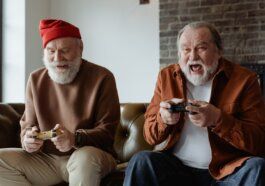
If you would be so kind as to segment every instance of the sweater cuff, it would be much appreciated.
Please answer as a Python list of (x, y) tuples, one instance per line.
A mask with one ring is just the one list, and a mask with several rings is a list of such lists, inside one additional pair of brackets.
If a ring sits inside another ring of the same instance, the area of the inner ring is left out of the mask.
[(78, 129), (75, 133), (75, 141), (74, 148), (77, 149), (83, 146), (84, 146), (84, 135), (82, 131), (82, 129)]

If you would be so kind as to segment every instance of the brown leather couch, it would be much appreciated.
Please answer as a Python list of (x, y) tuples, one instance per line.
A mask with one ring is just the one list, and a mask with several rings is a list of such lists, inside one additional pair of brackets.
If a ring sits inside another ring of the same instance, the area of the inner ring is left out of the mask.
[[(101, 184), (103, 186), (118, 186), (122, 185), (124, 176), (124, 170), (128, 161), (135, 153), (139, 151), (153, 148), (144, 141), (143, 136), (143, 132), (144, 114), (146, 110), (147, 104), (139, 103), (127, 103), (125, 104), (121, 104), (121, 117), (120, 124), (118, 125), (115, 137), (114, 147), (117, 154), (117, 160), (118, 164), (116, 170), (115, 170), (104, 178), (102, 179)], [(19, 136), (20, 130), (19, 121), (24, 111), (24, 104), (20, 103), (8, 104), (0, 103), (0, 148), (15, 147), (20, 147), (20, 141)], [(66, 183), (59, 185), (67, 185)]]

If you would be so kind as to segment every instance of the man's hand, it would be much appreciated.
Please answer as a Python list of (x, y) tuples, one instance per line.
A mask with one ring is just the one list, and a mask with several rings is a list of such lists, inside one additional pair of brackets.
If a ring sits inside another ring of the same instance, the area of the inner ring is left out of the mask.
[(198, 125), (196, 126), (202, 127), (215, 126), (220, 118), (221, 116), (221, 110), (213, 105), (209, 103), (202, 101), (193, 100), (189, 100), (189, 103), (193, 104), (185, 107), (190, 113), (194, 113), (193, 114), (189, 114), (189, 118), (193, 124)]
[(182, 103), (184, 101), (183, 99), (173, 98), (173, 99), (166, 101), (161, 102), (160, 105), (160, 113), (163, 123), (170, 125), (173, 125), (177, 123), (180, 117), (180, 114), (178, 112), (174, 113), (169, 111), (170, 106), (171, 106), (169, 102), (172, 102), (176, 104)]
[(65, 128), (59, 124), (55, 124), (57, 125), (54, 127), (55, 130), (58, 129), (63, 133), (53, 138), (51, 138), (51, 140), (59, 151), (63, 152), (67, 152), (67, 151), (71, 150), (75, 143), (75, 134), (72, 133)]
[(35, 152), (39, 150), (43, 144), (43, 140), (37, 139), (36, 137), (38, 133), (39, 130), (38, 129), (35, 125), (34, 127), (28, 128), (23, 138), (23, 142), (22, 142), (23, 144), (22, 145), (24, 149), (25, 150), (30, 153)]

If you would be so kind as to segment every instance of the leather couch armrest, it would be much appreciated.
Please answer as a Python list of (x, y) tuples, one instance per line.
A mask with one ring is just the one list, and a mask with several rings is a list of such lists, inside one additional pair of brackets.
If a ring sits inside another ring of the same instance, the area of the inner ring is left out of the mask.
[(11, 106), (7, 104), (0, 103), (0, 148), (15, 147), (19, 147), (20, 145), (20, 140), (19, 135), (20, 127), (19, 122), (21, 115)]

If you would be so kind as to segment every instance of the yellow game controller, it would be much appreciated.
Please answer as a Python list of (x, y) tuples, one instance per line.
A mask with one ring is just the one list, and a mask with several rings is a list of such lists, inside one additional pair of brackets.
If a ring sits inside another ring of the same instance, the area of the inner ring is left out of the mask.
[(61, 134), (62, 134), (62, 130), (60, 129), (51, 129), (53, 130), (39, 132), (36, 137), (38, 139), (43, 140), (47, 140), (57, 136)]

